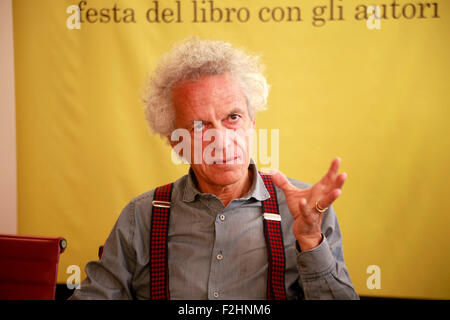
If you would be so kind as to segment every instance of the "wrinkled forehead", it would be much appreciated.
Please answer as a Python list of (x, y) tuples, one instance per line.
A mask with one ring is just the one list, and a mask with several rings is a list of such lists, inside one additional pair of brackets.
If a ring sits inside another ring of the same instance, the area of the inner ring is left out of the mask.
[(197, 118), (201, 115), (208, 116), (231, 112), (231, 110), (237, 110), (243, 112), (247, 112), (247, 101), (242, 89), (237, 79), (232, 76), (227, 74), (219, 75), (204, 76), (197, 79), (186, 80), (179, 84), (174, 88), (172, 97), (177, 117), (192, 117)]
[(175, 85), (172, 91), (173, 95), (177, 95), (181, 94), (194, 99), (213, 97), (224, 97), (240, 96), (244, 94), (241, 86), (237, 78), (227, 73), (223, 74), (213, 75), (204, 75), (198, 78), (189, 79), (181, 81)]

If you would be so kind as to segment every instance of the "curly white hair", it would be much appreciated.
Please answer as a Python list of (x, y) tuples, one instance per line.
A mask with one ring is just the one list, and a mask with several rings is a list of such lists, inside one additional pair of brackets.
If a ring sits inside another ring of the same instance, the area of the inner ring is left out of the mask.
[(164, 137), (168, 137), (175, 128), (174, 123), (175, 115), (172, 100), (172, 90), (181, 82), (186, 80), (197, 79), (203, 76), (210, 75), (230, 74), (238, 80), (246, 97), (250, 116), (254, 118), (256, 112), (266, 109), (269, 86), (263, 74), (264, 67), (259, 61), (259, 56), (249, 55), (243, 51), (235, 48), (229, 43), (223, 41), (201, 40), (195, 36), (175, 45), (168, 53), (161, 57), (153, 76), (149, 80), (146, 90), (146, 97), (144, 98), (146, 119), (152, 131)]

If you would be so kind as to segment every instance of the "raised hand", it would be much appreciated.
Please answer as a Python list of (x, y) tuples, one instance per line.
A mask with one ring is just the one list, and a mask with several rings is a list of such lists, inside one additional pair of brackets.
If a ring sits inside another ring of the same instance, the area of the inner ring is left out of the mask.
[(327, 208), (338, 198), (341, 193), (341, 189), (347, 177), (346, 173), (337, 174), (340, 164), (340, 158), (334, 158), (328, 171), (322, 179), (311, 187), (307, 189), (300, 189), (296, 187), (288, 180), (284, 174), (279, 171), (275, 171), (271, 172), (273, 181), (285, 194), (288, 207), (294, 219), (293, 232), (302, 250), (306, 250), (314, 248), (322, 241), (321, 226), (322, 220)]

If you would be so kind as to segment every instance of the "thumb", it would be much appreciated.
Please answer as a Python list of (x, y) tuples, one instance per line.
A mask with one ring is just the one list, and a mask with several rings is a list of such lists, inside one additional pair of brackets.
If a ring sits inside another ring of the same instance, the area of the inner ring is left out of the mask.
[(285, 192), (285, 193), (291, 191), (297, 190), (297, 189), (288, 179), (283, 173), (279, 171), (274, 169), (270, 173), (272, 180), (276, 186), (277, 186)]

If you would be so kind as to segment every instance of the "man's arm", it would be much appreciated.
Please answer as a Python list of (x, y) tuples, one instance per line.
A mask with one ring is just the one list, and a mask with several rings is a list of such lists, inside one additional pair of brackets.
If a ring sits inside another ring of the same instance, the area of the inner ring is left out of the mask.
[(334, 158), (328, 171), (321, 180), (312, 186), (304, 189), (296, 186), (282, 173), (275, 170), (272, 174), (272, 180), (284, 193), (289, 210), (294, 219), (293, 232), (297, 242), (297, 257), (300, 276), (300, 284), (303, 288), (305, 299), (341, 299), (358, 298), (353, 288), (343, 260), (342, 240), (336, 216), (330, 205), (341, 195), (343, 185), (347, 177), (346, 173), (339, 174), (340, 158)]
[(123, 210), (118, 219), (113, 229), (105, 243), (102, 258), (98, 261), (92, 261), (87, 264), (85, 270), (87, 277), (81, 284), (81, 288), (76, 290), (69, 300), (94, 299), (110, 299), (114, 300), (125, 299), (133, 299), (133, 295), (131, 291), (131, 282), (135, 267), (136, 255), (132, 245), (133, 241), (135, 226), (135, 215), (134, 202), (130, 202)]
[(359, 298), (353, 287), (349, 274), (344, 262), (341, 234), (336, 215), (331, 205), (324, 217), (322, 224), (322, 242), (316, 247), (308, 250), (302, 251), (300, 246), (296, 242), (297, 252), (297, 262), (299, 273), (299, 284), (303, 289), (304, 299), (359, 299)]

